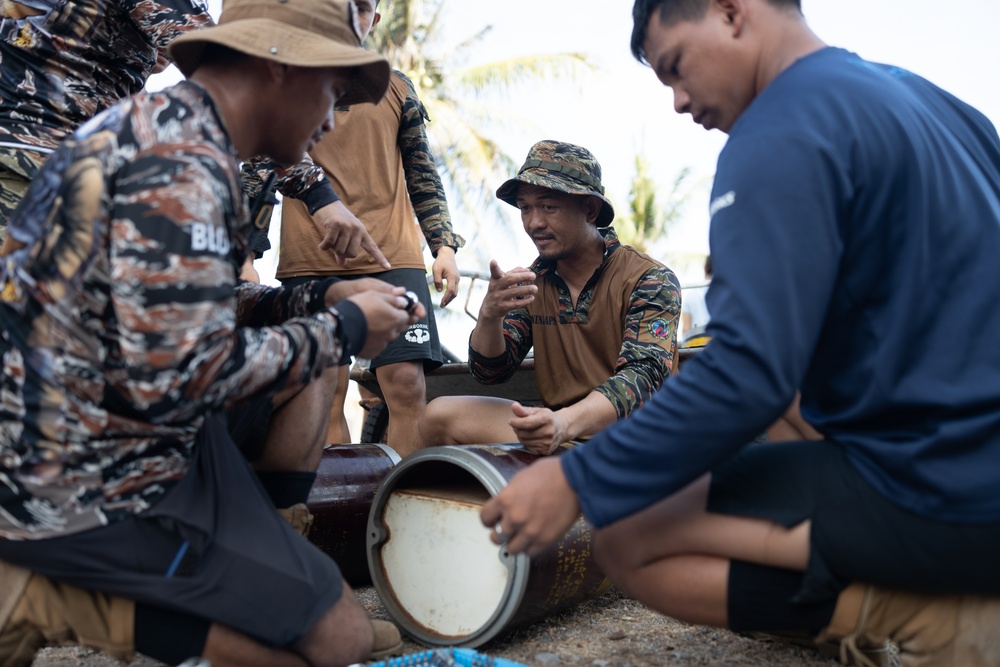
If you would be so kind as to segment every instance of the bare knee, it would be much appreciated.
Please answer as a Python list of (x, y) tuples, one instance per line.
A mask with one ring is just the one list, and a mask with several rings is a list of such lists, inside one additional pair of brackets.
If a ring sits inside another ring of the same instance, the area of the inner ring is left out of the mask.
[(425, 377), (422, 363), (415, 361), (411, 362), (401, 362), (379, 367), (375, 372), (384, 396), (391, 395), (395, 397), (401, 402), (409, 401), (421, 404), (425, 402)]
[(305, 637), (297, 644), (297, 649), (310, 665), (321, 667), (341, 667), (352, 664), (367, 662), (371, 655), (373, 644), (373, 633), (371, 621), (349, 587), (345, 583), (342, 597), (307, 633)]
[(274, 409), (269, 422), (263, 451), (253, 465), (257, 470), (313, 471), (317, 469), (326, 442), (330, 413), (330, 405), (338, 383), (338, 368), (332, 367), (324, 371), (322, 375), (304, 387), (281, 392), (274, 397)]
[(644, 534), (649, 530), (649, 526), (638, 526), (632, 517), (609, 525), (595, 531), (593, 552), (595, 560), (601, 569), (617, 588), (634, 598), (640, 599), (645, 585), (642, 580), (645, 570), (651, 563), (664, 561), (685, 551), (683, 545), (671, 537), (670, 525), (666, 525), (654, 535)]
[(595, 560), (600, 568), (615, 586), (627, 594), (631, 595), (629, 574), (635, 571), (638, 564), (634, 562), (634, 545), (620, 534), (614, 525), (595, 531), (594, 536), (593, 551)]
[(322, 403), (329, 403), (337, 392), (340, 381), (339, 372), (339, 367), (330, 367), (323, 371), (321, 375), (306, 384), (278, 392), (273, 399), (275, 410), (279, 410), (290, 404), (311, 401)]
[(440, 397), (428, 402), (418, 423), (420, 435), (425, 446), (454, 444), (454, 438), (449, 432), (449, 426), (451, 418), (454, 414), (455, 401), (450, 397)]

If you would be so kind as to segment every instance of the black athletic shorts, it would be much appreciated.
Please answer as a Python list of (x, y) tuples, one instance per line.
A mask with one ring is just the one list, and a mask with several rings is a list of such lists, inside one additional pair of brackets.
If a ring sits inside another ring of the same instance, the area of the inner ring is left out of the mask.
[[(378, 279), (397, 286), (402, 286), (416, 294), (426, 310), (426, 317), (412, 325), (400, 336), (388, 344), (381, 354), (371, 360), (370, 369), (374, 372), (378, 367), (394, 363), (410, 361), (423, 361), (425, 373), (442, 366), (443, 360), (433, 305), (427, 283), (426, 271), (419, 269), (392, 269), (379, 273), (360, 275), (340, 275), (336, 277), (347, 280), (369, 277)], [(305, 276), (282, 279), (283, 286), (293, 287), (313, 280), (324, 279), (329, 276)], [(345, 357), (341, 361), (341, 365), (348, 365), (351, 360)]]
[(336, 563), (297, 533), (279, 516), (250, 467), (229, 436), (224, 415), (210, 416), (198, 438), (189, 472), (156, 505), (138, 516), (72, 535), (38, 541), (0, 540), (0, 559), (17, 564), (48, 577), (86, 589), (130, 599), (155, 607), (188, 614), (227, 625), (268, 645), (285, 648), (300, 639), (342, 596), (342, 577)]
[(932, 594), (942, 593), (1000, 595), (1000, 567), (996, 566), (1000, 547), (1000, 524), (951, 524), (929, 520), (902, 509), (874, 490), (848, 461), (840, 447), (830, 441), (752, 444), (712, 472), (708, 511), (721, 514), (767, 518), (788, 528), (811, 519), (811, 551), (809, 565), (796, 601), (815, 602), (831, 599), (850, 583), (859, 582)]
[(256, 462), (262, 454), (266, 443), (267, 431), (274, 411), (273, 394), (258, 394), (236, 404), (227, 412), (228, 430), (231, 438), (247, 460), (252, 463)]

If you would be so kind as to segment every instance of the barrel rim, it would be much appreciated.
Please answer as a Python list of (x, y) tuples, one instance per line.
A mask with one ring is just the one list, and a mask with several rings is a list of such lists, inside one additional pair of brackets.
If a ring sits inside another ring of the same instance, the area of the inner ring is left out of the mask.
[(485, 623), (462, 639), (440, 635), (423, 629), (396, 601), (382, 570), (379, 549), (387, 539), (387, 531), (381, 520), (386, 504), (398, 478), (406, 474), (409, 469), (421, 464), (432, 462), (452, 463), (471, 475), (484, 486), (492, 498), (508, 484), (506, 478), (472, 450), (489, 449), (524, 450), (520, 445), (448, 445), (428, 448), (409, 455), (395, 465), (382, 482), (376, 492), (369, 515), (366, 539), (369, 570), (373, 585), (390, 616), (408, 633), (420, 641), (432, 646), (459, 646), (476, 648), (498, 635), (515, 615), (527, 588), (531, 560), (524, 552), (513, 556), (499, 546), (501, 560), (508, 568), (509, 576), (503, 595), (503, 602)]

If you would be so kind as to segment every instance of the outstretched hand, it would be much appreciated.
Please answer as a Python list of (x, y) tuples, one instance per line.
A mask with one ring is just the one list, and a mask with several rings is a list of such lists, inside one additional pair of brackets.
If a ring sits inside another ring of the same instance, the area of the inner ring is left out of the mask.
[(490, 260), (490, 280), (486, 295), (480, 308), (480, 317), (485, 319), (496, 320), (502, 319), (512, 310), (525, 307), (533, 301), (538, 288), (535, 284), (536, 274), (528, 269), (517, 267), (507, 272), (501, 270), (496, 260)]
[(484, 505), (480, 514), (481, 522), (489, 528), (499, 527), (503, 536), (492, 531), (491, 538), (495, 544), (505, 544), (509, 552), (513, 554), (524, 552), (533, 557), (562, 537), (580, 515), (580, 505), (562, 470), (560, 458), (542, 458), (516, 474), (506, 487)]

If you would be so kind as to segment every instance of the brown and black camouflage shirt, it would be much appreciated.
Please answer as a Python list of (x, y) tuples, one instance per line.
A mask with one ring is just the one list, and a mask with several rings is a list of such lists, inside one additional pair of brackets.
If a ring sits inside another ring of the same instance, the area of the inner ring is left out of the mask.
[(80, 128), (47, 160), (11, 221), (10, 234), (20, 248), (0, 259), (0, 351), (4, 368), (0, 388), (0, 537), (11, 539), (43, 538), (90, 529), (151, 507), (186, 472), (193, 443), (205, 417), (250, 396), (304, 384), (341, 359), (344, 345), (339, 314), (323, 305), (323, 282), (290, 290), (236, 282), (245, 252), (248, 222), (237, 157), (209, 95), (189, 81), (159, 93), (138, 95), (102, 113)]
[(469, 359), (471, 375), (484, 384), (502, 383), (509, 379), (534, 345), (536, 379), (543, 403), (552, 410), (568, 406), (595, 390), (608, 398), (622, 419), (646, 402), (675, 368), (677, 331), (681, 309), (680, 286), (672, 270), (627, 246), (621, 245), (612, 227), (600, 229), (605, 241), (605, 257), (573, 304), (569, 289), (555, 270), (555, 262), (536, 260), (531, 266), (539, 290), (531, 305), (510, 312), (502, 323), (506, 352), (496, 357), (485, 357), (469, 346)]
[(101, 111), (142, 89), (160, 53), (179, 34), (213, 22), (202, 0), (4, 0), (0, 30), (0, 148), (51, 150), (76, 128)]

